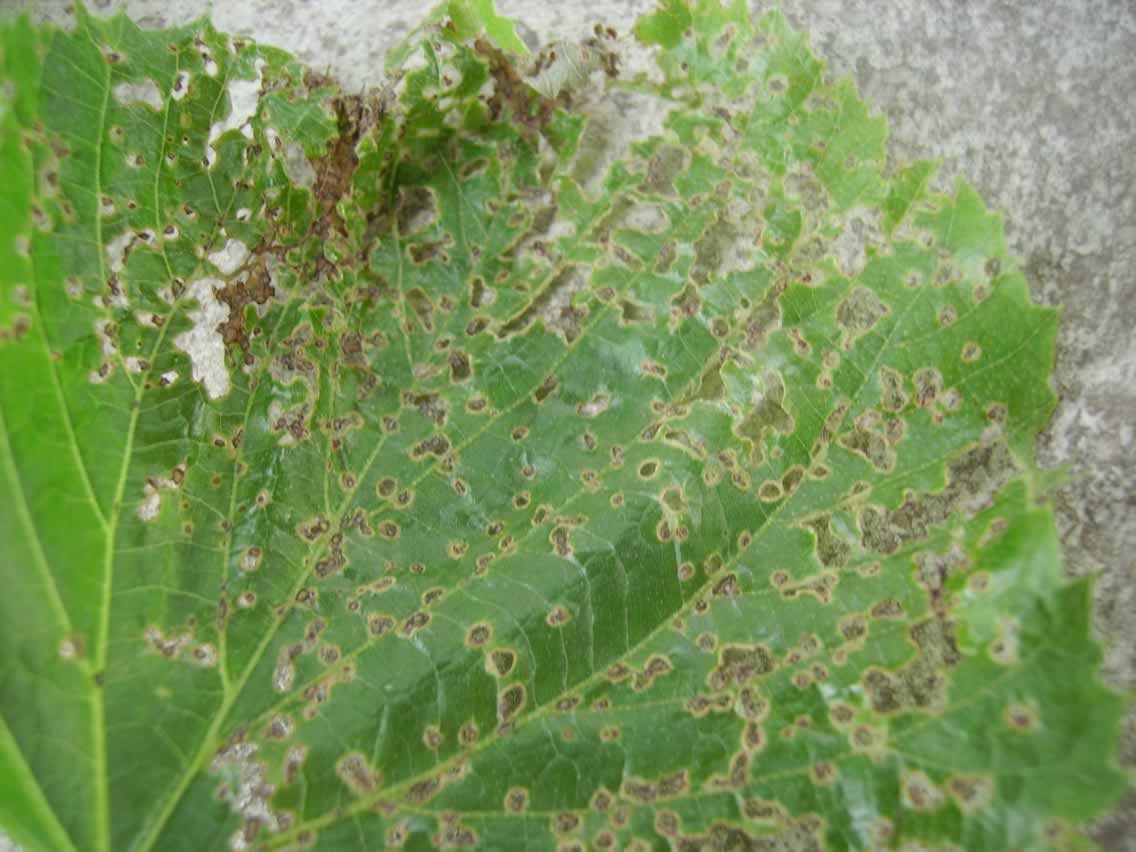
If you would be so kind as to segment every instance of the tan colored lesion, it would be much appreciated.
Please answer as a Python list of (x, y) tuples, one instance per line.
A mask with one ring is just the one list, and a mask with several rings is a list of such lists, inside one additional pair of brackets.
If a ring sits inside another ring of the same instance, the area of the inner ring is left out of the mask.
[(488, 673), (498, 678), (502, 678), (511, 674), (515, 667), (517, 659), (517, 652), (511, 648), (495, 648), (485, 656), (485, 668)]
[(714, 598), (732, 598), (741, 595), (741, 590), (737, 575), (731, 571), (716, 581), (711, 590), (711, 596)]
[(749, 779), (752, 761), (750, 755), (743, 750), (733, 755), (728, 765), (726, 773), (712, 774), (706, 783), (706, 787), (711, 790), (727, 791), (732, 790), (740, 790), (744, 788)]
[(146, 477), (143, 486), (143, 500), (139, 505), (136, 513), (138, 518), (146, 524), (157, 520), (160, 514), (162, 505), (162, 493), (177, 491), (181, 489), (184, 483), (188, 468), (184, 462), (175, 466), (168, 476), (154, 475)]
[(884, 429), (882, 417), (875, 410), (868, 410), (856, 418), (853, 430), (839, 435), (838, 440), (840, 446), (862, 457), (879, 473), (887, 473), (894, 470), (897, 458), (888, 434)]
[(965, 815), (972, 815), (984, 809), (993, 799), (995, 791), (995, 783), (992, 776), (985, 774), (956, 774), (947, 779), (945, 786), (947, 791), (951, 798)]
[(818, 786), (828, 786), (836, 783), (839, 777), (839, 771), (836, 765), (830, 761), (821, 760), (813, 763), (810, 768), (809, 775), (811, 781)]
[(1004, 441), (978, 444), (946, 463), (947, 481), (942, 490), (919, 496), (909, 492), (896, 510), (870, 505), (860, 510), (858, 519), (861, 532), (861, 544), (867, 549), (886, 554), (893, 554), (910, 541), (926, 538), (933, 527), (944, 524), (955, 511), (961, 510), (969, 514), (989, 504), (994, 496), (1020, 469)]
[(999, 620), (996, 629), (995, 636), (989, 645), (988, 652), (991, 659), (998, 664), (1006, 666), (1016, 664), (1019, 660), (1019, 622), (1017, 618), (1006, 617)]
[(852, 553), (852, 546), (833, 528), (833, 519), (831, 514), (825, 513), (805, 520), (800, 523), (801, 527), (809, 531), (814, 539), (814, 548), (817, 559), (823, 567), (830, 569), (840, 569), (845, 567), (848, 563)]
[(689, 163), (689, 154), (686, 148), (676, 145), (662, 144), (648, 161), (642, 189), (648, 193), (657, 195), (670, 196), (675, 194), (674, 180), (680, 172), (686, 169)]
[(194, 635), (192, 631), (186, 630), (176, 634), (164, 635), (160, 628), (154, 625), (150, 625), (145, 629), (143, 636), (147, 643), (161, 655), (171, 659), (177, 658), (186, 647), (193, 641)]
[(611, 405), (612, 399), (610, 394), (603, 392), (597, 392), (588, 400), (577, 405), (577, 413), (581, 416), (588, 418), (595, 418), (607, 411)]
[(844, 332), (840, 348), (847, 350), (859, 339), (873, 330), (877, 324), (891, 313), (891, 309), (871, 290), (865, 287), (855, 287), (836, 308), (836, 323)]
[(744, 687), (751, 679), (770, 674), (777, 666), (776, 659), (768, 647), (760, 643), (750, 644), (729, 643), (722, 646), (719, 652), (718, 664), (707, 677), (707, 684), (711, 690), (718, 691), (727, 688), (733, 684)]
[(868, 668), (860, 680), (874, 712), (886, 715), (910, 708), (933, 712), (942, 709), (946, 702), (946, 677), (928, 661), (918, 656), (894, 674), (875, 667)]
[(524, 332), (539, 318), (548, 329), (560, 335), (566, 343), (571, 343), (582, 334), (583, 322), (587, 315), (587, 307), (574, 303), (576, 294), (586, 290), (590, 274), (590, 268), (584, 266), (568, 265), (557, 271), (547, 284), (524, 309), (499, 326), (496, 332), (498, 339), (504, 339)]
[(572, 812), (564, 811), (551, 816), (549, 822), (551, 831), (556, 834), (566, 834), (574, 832), (580, 827), (581, 821), (578, 815)]
[(841, 617), (837, 622), (838, 631), (847, 644), (845, 648), (862, 648), (869, 634), (869, 620), (861, 613), (850, 613)]
[(500, 725), (506, 725), (512, 723), (523, 708), (527, 701), (527, 689), (522, 683), (514, 683), (501, 690), (498, 695), (497, 706), (497, 718)]
[(566, 558), (570, 557), (574, 551), (571, 543), (570, 534), (570, 527), (563, 525), (558, 525), (549, 533), (549, 542), (553, 545), (554, 551), (557, 555)]
[(429, 613), (419, 610), (405, 619), (399, 630), (399, 635), (405, 638), (412, 638), (416, 632), (425, 628), (430, 624), (432, 617)]
[(504, 808), (507, 813), (518, 814), (525, 812), (528, 808), (530, 799), (530, 795), (528, 789), (523, 787), (512, 787), (506, 793), (504, 800)]
[(385, 837), (385, 843), (387, 848), (402, 848), (411, 834), (412, 828), (411, 822), (409, 818), (403, 818), (390, 827), (387, 831)]
[(341, 780), (358, 796), (372, 792), (381, 784), (382, 778), (381, 772), (371, 767), (366, 757), (361, 752), (351, 752), (339, 759), (336, 764), (336, 771)]
[(476, 722), (471, 720), (466, 722), (459, 728), (458, 739), (460, 744), (464, 747), (471, 747), (477, 745), (480, 739), (480, 729)]
[(262, 733), (265, 739), (277, 741), (281, 741), (289, 739), (295, 731), (296, 727), (295, 722), (289, 714), (285, 713), (275, 713), (265, 726)]
[(489, 624), (482, 621), (471, 626), (466, 637), (466, 644), (472, 648), (480, 648), (489, 642), (493, 636), (493, 627)]
[(889, 367), (881, 367), (878, 372), (881, 401), (881, 405), (886, 411), (897, 413), (903, 410), (908, 404), (910, 397), (906, 390), (906, 381), (902, 373)]
[(287, 409), (283, 408), (278, 401), (273, 400), (269, 407), (269, 417), (270, 427), (273, 432), (282, 434), (278, 442), (281, 447), (290, 447), (307, 440), (311, 437), (311, 428), (310, 418), (312, 410), (312, 404), (308, 402), (299, 403)]
[[(276, 788), (267, 780), (270, 776), (267, 762), (257, 758), (259, 747), (255, 742), (248, 741), (244, 732), (238, 732), (217, 752), (209, 766), (210, 773), (225, 780), (218, 788), (218, 798), (228, 803), (233, 813), (243, 818), (244, 822), (237, 836), (243, 840), (255, 838), (261, 828), (273, 833), (282, 829), (282, 814), (273, 810), (271, 800)], [(306, 752), (295, 747), (289, 750), (285, 762), (285, 783), (292, 783)], [(288, 762), (294, 757), (295, 768)]]
[(930, 811), (939, 809), (946, 802), (946, 798), (940, 788), (922, 771), (905, 770), (901, 775), (900, 784), (903, 804), (908, 807), (920, 811)]
[(478, 845), (479, 837), (476, 831), (462, 824), (459, 814), (451, 812), (443, 812), (440, 818), (438, 831), (432, 835), (431, 839), (436, 848), (443, 849), (472, 848)]
[(570, 621), (572, 616), (568, 609), (560, 605), (553, 607), (546, 617), (546, 622), (548, 626), (556, 628), (564, 626)]
[(675, 837), (681, 832), (681, 818), (675, 811), (668, 809), (660, 809), (656, 811), (654, 825), (656, 832), (665, 837)]
[(634, 674), (631, 685), (634, 691), (642, 691), (651, 687), (657, 679), (673, 672), (673, 665), (669, 657), (661, 654), (654, 654), (649, 657), (641, 671)]
[(202, 643), (194, 648), (191, 654), (192, 661), (196, 664), (204, 668), (212, 668), (216, 666), (218, 662), (218, 652), (216, 646), (211, 643)]
[(751, 407), (742, 419), (734, 424), (733, 429), (735, 435), (750, 445), (750, 462), (758, 465), (764, 457), (763, 444), (767, 433), (774, 432), (783, 435), (792, 434), (796, 427), (795, 419), (787, 408), (787, 388), (781, 376), (776, 370), (765, 370), (762, 375), (762, 390), (756, 391), (750, 403)]
[(371, 636), (377, 638), (387, 634), (393, 631), (395, 627), (395, 619), (386, 613), (374, 612), (368, 615), (367, 619), (368, 627), (368, 631)]
[(848, 740), (854, 751), (865, 754), (878, 764), (884, 763), (888, 754), (888, 729), (886, 725), (876, 726), (861, 724), (854, 727), (847, 732)]
[(445, 738), (438, 725), (429, 725), (424, 728), (422, 737), (423, 743), (427, 749), (433, 752), (437, 752), (441, 747), (444, 742)]

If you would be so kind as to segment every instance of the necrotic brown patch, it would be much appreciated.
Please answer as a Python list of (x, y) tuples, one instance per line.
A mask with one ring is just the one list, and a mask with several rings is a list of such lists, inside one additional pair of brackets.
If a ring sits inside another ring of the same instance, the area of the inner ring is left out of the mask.
[(527, 789), (522, 787), (514, 787), (509, 789), (505, 796), (504, 803), (505, 810), (510, 813), (517, 814), (522, 813), (528, 808), (529, 802), (529, 793)]
[(371, 792), (381, 783), (381, 774), (371, 768), (364, 756), (358, 752), (351, 752), (339, 759), (336, 765), (336, 771), (342, 781), (354, 792), (359, 795)]
[(511, 673), (515, 666), (517, 657), (516, 652), (508, 648), (493, 649), (486, 658), (486, 667), (488, 672), (498, 677), (504, 677)]
[(497, 716), (500, 723), (505, 724), (513, 720), (523, 707), (526, 701), (526, 687), (522, 684), (516, 683), (499, 692), (497, 706)]

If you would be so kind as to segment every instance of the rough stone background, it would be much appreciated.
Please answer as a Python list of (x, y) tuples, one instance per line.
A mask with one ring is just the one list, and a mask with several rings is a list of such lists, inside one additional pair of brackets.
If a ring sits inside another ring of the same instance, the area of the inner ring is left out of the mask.
[[(966, 173), (990, 203), (1005, 211), (1011, 248), (1024, 259), (1037, 301), (1065, 305), (1054, 380), (1062, 403), (1039, 445), (1043, 465), (1070, 464), (1072, 476), (1054, 497), (1070, 574), (1096, 573), (1096, 625), (1106, 649), (1104, 677), (1114, 687), (1131, 692), (1136, 686), (1136, 321), (1136, 2), (1123, 0), (781, 0), (796, 26), (810, 30), (815, 48), (836, 76), (852, 74), (869, 101), (891, 118), (893, 156), (904, 161), (919, 156), (941, 158), (946, 179)], [(209, 0), (126, 0), (124, 9), (143, 26), (165, 26), (210, 12), (218, 28), (284, 47), (315, 67), (332, 71), (351, 89), (379, 83), (384, 52), (420, 20), (432, 3), (419, 0), (227, 0), (211, 10)], [(625, 32), (653, 0), (579, 0), (569, 5), (541, 0), (497, 0), (501, 11), (521, 20), (526, 40), (584, 36), (601, 19)], [(1090, 830), (1105, 849), (1136, 852), (1136, 791)], [(27, 9), (35, 19), (67, 23), (69, 0), (0, 0), (0, 16)], [(1120, 758), (1127, 766), (1136, 765), (1136, 717), (1132, 715)], [(112, 0), (88, 0), (100, 15), (112, 12)]]

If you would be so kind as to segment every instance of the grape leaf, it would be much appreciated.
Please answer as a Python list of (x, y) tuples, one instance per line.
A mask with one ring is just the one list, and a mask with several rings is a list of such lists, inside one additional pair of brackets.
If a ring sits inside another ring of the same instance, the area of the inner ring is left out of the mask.
[(521, 55), (528, 55), (528, 49), (516, 32), (514, 24), (511, 20), (498, 14), (495, 10), (493, 0), (450, 0), (446, 8), (454, 34), (462, 39), (476, 38), (483, 30), (501, 47), (515, 52)]
[(693, 19), (689, 4), (683, 0), (666, 0), (664, 7), (651, 14), (643, 16), (636, 24), (635, 31), (638, 38), (646, 44), (657, 44), (673, 49), (681, 44), (686, 30), (691, 26)]
[(557, 60), (550, 48), (522, 65), (523, 44), (488, 2), (449, 3), (399, 50), (389, 88), (352, 96), (280, 51), (216, 32), (206, 21), (162, 32), (78, 12), (74, 33), (9, 22), (0, 42), (0, 545), (6, 590), (0, 598), (0, 827), (33, 849), (377, 848), (382, 847), (796, 849), (956, 844), (968, 849), (1078, 847), (1077, 824), (1108, 806), (1126, 786), (1112, 759), (1124, 702), (1098, 684), (1086, 582), (1067, 583), (1032, 439), (1050, 416), (1056, 312), (1034, 305), (996, 216), (964, 182), (947, 194), (931, 189), (934, 163), (885, 167), (886, 127), (845, 80), (834, 82), (778, 11), (752, 23), (743, 4), (669, 2), (636, 28), (658, 72), (623, 76), (617, 60), (633, 47), (603, 29), (585, 46), (589, 71), (532, 87)]

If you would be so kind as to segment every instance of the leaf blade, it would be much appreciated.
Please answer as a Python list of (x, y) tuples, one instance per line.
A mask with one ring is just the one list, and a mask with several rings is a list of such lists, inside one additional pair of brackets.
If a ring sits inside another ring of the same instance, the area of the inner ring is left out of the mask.
[[(36, 298), (61, 307), (71, 341), (61, 373), (50, 373), (52, 311), (0, 344), (3, 365), (38, 364), (0, 404), (5, 416), (30, 404), (74, 464), (58, 467), (80, 515), (42, 509), (50, 450), (8, 451), (2, 486), (32, 482), (20, 543), (59, 548), (34, 521), (99, 532), (102, 543), (76, 559), (43, 550), (48, 572), (67, 562), (97, 593), (79, 595), (95, 621), (85, 654), (59, 653), (68, 625), (33, 636), (36, 676), (93, 697), (91, 715), (59, 728), (91, 737), (95, 825), (74, 835), (79, 847), (195, 848), (254, 842), (350, 845), (553, 843), (587, 835), (626, 845), (632, 832), (697, 845), (775, 838), (865, 846), (891, 831), (906, 839), (1031, 846), (1098, 810), (1123, 782), (1109, 762), (1122, 703), (1096, 684), (1084, 586), (1063, 586), (1051, 516), (1030, 506), (1033, 437), (1049, 416), (1056, 313), (1034, 306), (993, 216), (966, 184), (947, 197), (926, 189), (927, 166), (884, 177), (884, 127), (847, 84), (828, 84), (804, 40), (776, 13), (760, 22), (761, 53), (741, 7), (673, 5), (661, 36), (663, 85), (627, 85), (622, 110), (665, 107), (662, 125), (623, 141), (611, 115), (558, 112), (499, 56), (471, 44), (493, 8), (424, 51), (396, 96), (348, 97), (278, 52), (226, 39), (203, 24), (166, 34), (84, 17), (78, 36), (55, 36), (53, 72), (103, 102), (93, 160), (59, 154), (95, 188), (15, 195), (23, 230), (44, 206), (40, 242), (53, 274), (30, 274)], [(1064, 768), (1096, 779), (1075, 802), (1051, 799), (1044, 765), (1073, 752), (1078, 706), (1093, 707), (1096, 734)], [(90, 125), (61, 84), (43, 87), (50, 105), (15, 109), (25, 129), (44, 108), (50, 134)], [(17, 160), (51, 184), (48, 136)], [(92, 277), (79, 305), (65, 301), (67, 273)], [(96, 235), (81, 255), (64, 251), (66, 227)], [(848, 784), (867, 790), (871, 819), (855, 817)], [(65, 404), (51, 408), (28, 393), (34, 375)], [(952, 736), (995, 719), (982, 748)], [(1059, 659), (1080, 663), (1074, 682), (1048, 675)], [(16, 296), (22, 266), (11, 264), (0, 280)], [(61, 761), (47, 755), (30, 771), (48, 779)], [(67, 796), (45, 784), (45, 801), (58, 808)], [(14, 730), (21, 755), (35, 736)], [(25, 439), (2, 420), (6, 443)]]

